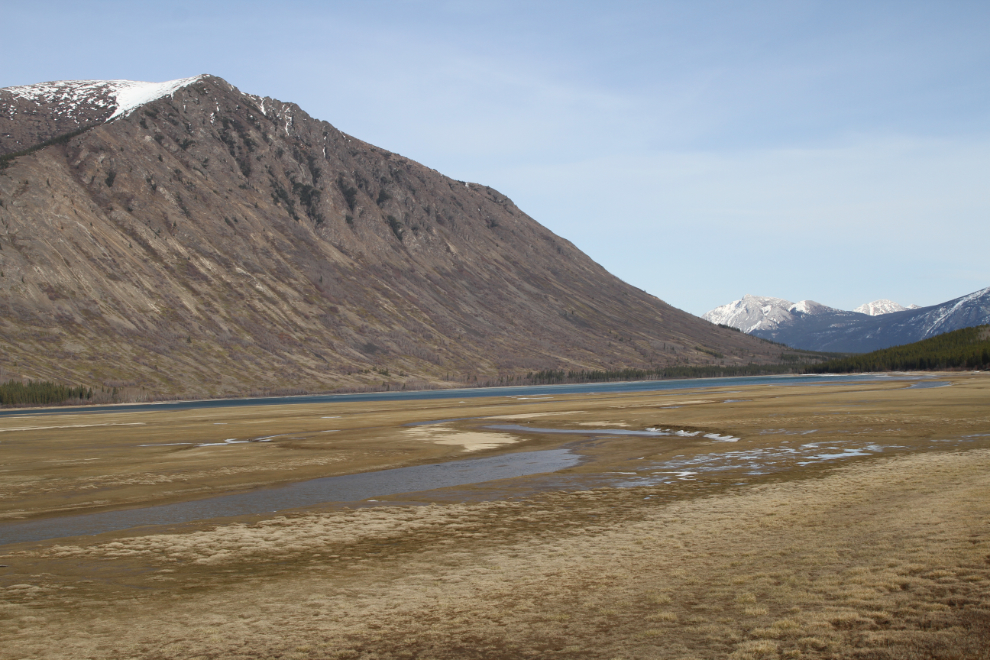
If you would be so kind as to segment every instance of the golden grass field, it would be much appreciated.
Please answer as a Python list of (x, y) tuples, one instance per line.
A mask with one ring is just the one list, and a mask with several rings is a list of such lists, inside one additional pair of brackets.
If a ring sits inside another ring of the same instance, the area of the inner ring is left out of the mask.
[[(0, 658), (858, 658), (869, 659), (990, 658), (990, 375), (940, 374), (952, 387), (909, 389), (903, 381), (788, 387), (707, 388), (656, 393), (280, 406), (190, 411), (36, 415), (0, 419), (0, 522), (179, 501), (311, 478), (568, 445), (587, 460), (559, 473), (297, 511), (0, 547)], [(697, 435), (589, 438), (492, 430), (486, 426), (505, 423), (562, 429), (668, 429)], [(440, 425), (405, 427), (405, 423), (458, 418)], [(268, 443), (211, 444), (274, 436)]]

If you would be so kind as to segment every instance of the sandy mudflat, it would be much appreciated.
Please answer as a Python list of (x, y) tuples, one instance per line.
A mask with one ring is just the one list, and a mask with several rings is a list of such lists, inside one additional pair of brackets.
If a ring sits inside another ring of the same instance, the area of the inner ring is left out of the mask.
[(502, 445), (508, 445), (518, 443), (519, 439), (508, 434), (491, 432), (462, 431), (452, 428), (446, 424), (433, 425), (408, 429), (403, 434), (408, 438), (440, 445), (459, 446), (468, 452), (497, 448)]
[[(955, 373), (951, 388), (907, 389), (904, 383), (868, 383), (808, 388), (753, 387), (727, 394), (706, 390), (707, 402), (669, 409), (679, 397), (648, 395), (558, 397), (552, 401), (475, 401), (465, 404), (329, 406), (174, 417), (88, 418), (86, 424), (139, 420), (141, 427), (77, 429), (71, 437), (40, 430), (4, 434), (3, 510), (10, 515), (51, 515), (64, 499), (88, 511), (99, 496), (110, 506), (212, 490), (224, 492), (292, 478), (568, 445), (587, 459), (563, 474), (393, 498), (383, 505), (347, 509), (331, 506), (237, 521), (0, 547), (0, 658), (81, 658), (985, 658), (990, 657), (990, 417), (990, 376)], [(488, 434), (489, 417), (547, 412), (532, 425), (561, 428), (664, 428), (698, 435), (599, 438), (506, 434), (517, 442), (469, 451), (472, 443), (436, 444), (448, 438)], [(165, 426), (184, 429), (189, 442), (246, 435), (230, 427), (289, 434), (288, 441), (199, 448), (161, 447), (142, 455), (136, 444), (165, 441)], [(409, 429), (404, 423), (456, 417), (475, 418)], [(319, 435), (323, 415), (335, 415), (339, 433)], [(39, 426), (34, 419), (0, 420), (1, 427)], [(707, 433), (739, 437), (733, 444), (703, 437)], [(34, 454), (21, 436), (44, 448)]]

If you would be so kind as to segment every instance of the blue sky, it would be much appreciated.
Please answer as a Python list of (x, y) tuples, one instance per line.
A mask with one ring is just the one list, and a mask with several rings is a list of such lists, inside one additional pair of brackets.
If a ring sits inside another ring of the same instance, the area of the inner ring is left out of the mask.
[(129, 79), (159, 81), (212, 72), (245, 91), (295, 102), (312, 115), (381, 147), (406, 155), (457, 179), (486, 183), (511, 197), (525, 211), (624, 280), (696, 315), (749, 293), (815, 301), (847, 309), (878, 298), (932, 305), (990, 285), (990, 3), (981, 2), (731, 2), (491, 2), (487, 1), (243, 2), (171, 2), (4, 2), (4, 62), (0, 70), (0, 87), (59, 79)]

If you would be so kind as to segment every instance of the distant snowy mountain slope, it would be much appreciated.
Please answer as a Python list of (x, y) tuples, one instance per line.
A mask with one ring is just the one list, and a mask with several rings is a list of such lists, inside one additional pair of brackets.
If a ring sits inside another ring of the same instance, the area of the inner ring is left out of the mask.
[(800, 316), (790, 323), (766, 330), (754, 330), (751, 334), (799, 348), (810, 350), (845, 352), (866, 352), (917, 341), (949, 331), (990, 323), (990, 287), (939, 305), (893, 312), (872, 316), (860, 313), (836, 310), (824, 314)]
[(805, 300), (795, 303), (779, 298), (747, 295), (741, 299), (716, 308), (701, 316), (712, 323), (731, 326), (750, 334), (760, 331), (770, 331), (792, 323), (801, 316), (839, 311), (813, 301)]

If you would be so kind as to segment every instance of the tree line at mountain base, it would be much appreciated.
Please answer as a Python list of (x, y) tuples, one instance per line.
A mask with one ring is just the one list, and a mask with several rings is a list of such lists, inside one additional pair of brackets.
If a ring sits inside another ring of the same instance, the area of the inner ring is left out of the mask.
[(950, 332), (910, 344), (883, 349), (865, 354), (848, 356), (805, 367), (805, 373), (832, 373), (972, 369), (990, 369), (990, 325), (982, 325)]
[(527, 374), (522, 384), (532, 385), (555, 384), (565, 384), (651, 380), (778, 375), (803, 373), (803, 367), (795, 364), (777, 364), (751, 365), (725, 366), (710, 365), (702, 366), (675, 366), (646, 369), (628, 368), (609, 370), (544, 370)]
[(0, 405), (6, 406), (60, 404), (68, 401), (89, 402), (93, 397), (93, 390), (82, 386), (72, 387), (46, 381), (29, 381), (25, 383), (13, 379), (0, 384)]

